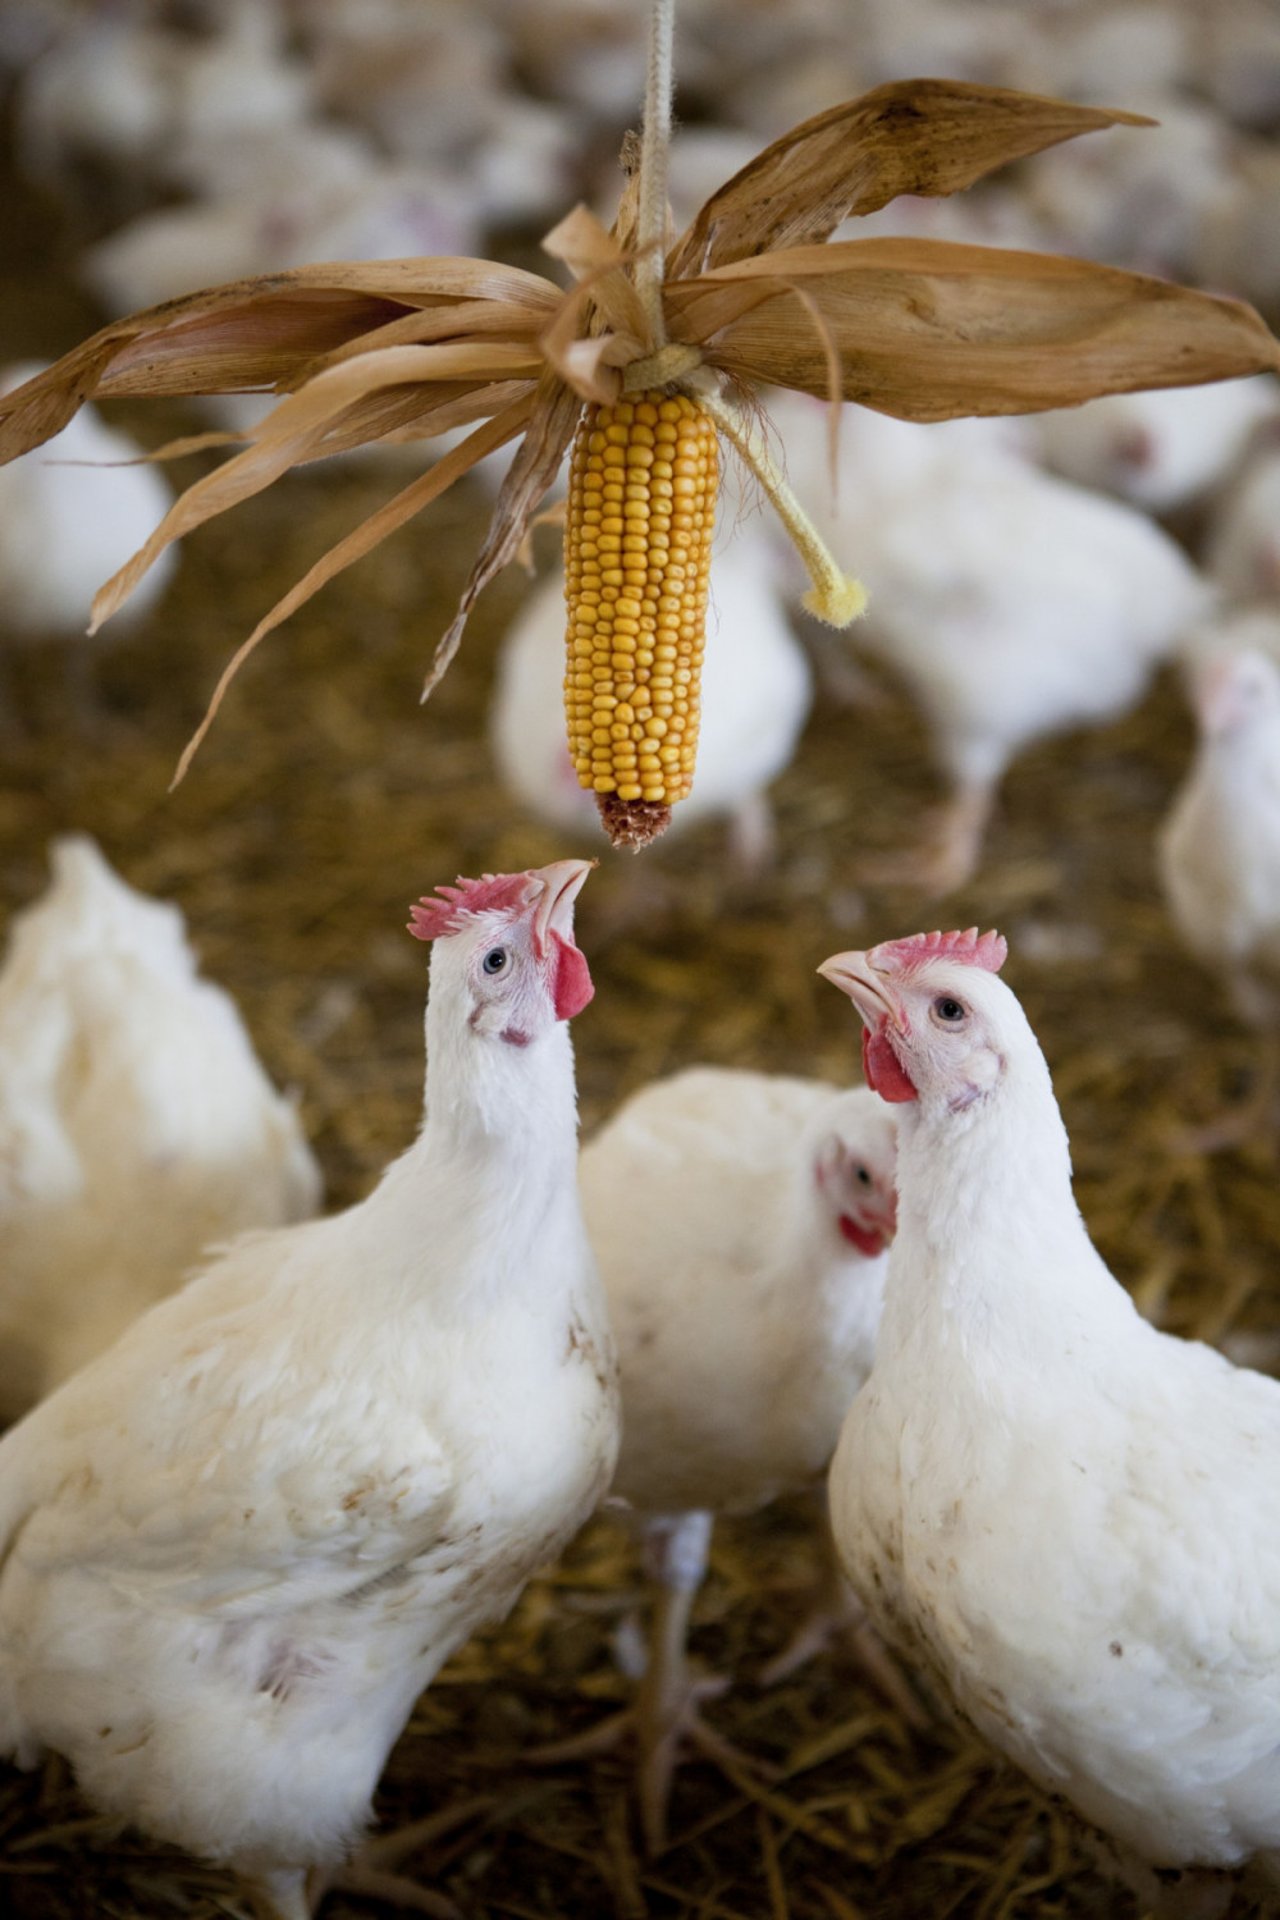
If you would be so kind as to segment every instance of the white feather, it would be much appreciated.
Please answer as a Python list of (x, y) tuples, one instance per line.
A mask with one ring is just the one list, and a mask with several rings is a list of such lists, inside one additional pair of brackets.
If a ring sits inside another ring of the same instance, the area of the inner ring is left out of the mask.
[[(84, 405), (66, 427), (40, 447), (0, 468), (0, 620), (11, 637), (60, 638), (85, 632), (95, 593), (150, 535), (173, 501), (173, 491), (159, 470), (141, 461), (141, 449), (126, 434), (105, 426), (95, 408)], [(172, 549), (159, 560), (113, 623), (113, 630), (123, 630), (142, 617), (161, 595), (178, 562)], [(42, 370), (38, 362), (6, 367), (0, 378), (0, 391), (8, 392)]]
[(10, 1420), (112, 1341), (147, 1308), (175, 1288), (204, 1252), (246, 1229), (284, 1224), (316, 1211), (321, 1182), (292, 1104), (272, 1088), (230, 995), (199, 976), (178, 910), (135, 893), (114, 874), (91, 839), (56, 841), (49, 892), (13, 920), (0, 986), (0, 1417)]
[(630, 1098), (582, 1152), (580, 1174), (585, 1220), (601, 1269), (620, 1358), (624, 1435), (614, 1490), (645, 1513), (748, 1511), (811, 1483), (829, 1460), (844, 1412), (870, 1368), (882, 1297), (885, 1256), (865, 1257), (841, 1234), (840, 1214), (876, 1216), (887, 1239), (893, 1211), (893, 1122), (873, 1093), (783, 1076), (699, 1066), (655, 1083)]
[[(869, 613), (850, 634), (902, 678), (931, 725), (938, 758), (954, 781), (994, 782), (1017, 752), (1042, 736), (1119, 716), (1141, 697), (1157, 665), (1210, 603), (1210, 591), (1173, 541), (1141, 512), (1036, 471), (1002, 445), (1005, 423), (975, 420), (920, 427), (859, 409), (843, 422), (838, 495), (822, 521), (840, 559), (867, 584)], [(826, 462), (821, 409), (802, 403), (786, 413), (785, 441), (794, 482), (806, 503), (819, 498)]]
[[(872, 1376), (848, 1416), (829, 1478), (832, 1518), (844, 1569), (882, 1627), (926, 1665), (944, 1694), (994, 1747), (1151, 1866), (1233, 1866), (1280, 1841), (1280, 1383), (1232, 1366), (1213, 1350), (1159, 1333), (1143, 1320), (1093, 1248), (1072, 1196), (1068, 1144), (1037, 1042), (1007, 985), (974, 967), (934, 960), (901, 986), (914, 1037), (905, 1058), (921, 1096), (898, 1107), (900, 1213)], [(966, 1039), (951, 1041), (929, 1024), (935, 995), (960, 995), (970, 1010)], [(970, 1046), (948, 1079), (944, 1046)]]

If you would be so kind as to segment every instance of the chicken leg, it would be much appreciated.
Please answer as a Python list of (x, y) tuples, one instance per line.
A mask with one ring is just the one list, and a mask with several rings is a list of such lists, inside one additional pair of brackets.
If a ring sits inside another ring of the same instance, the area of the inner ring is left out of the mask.
[(930, 1720), (910, 1684), (870, 1622), (860, 1601), (842, 1576), (829, 1541), (824, 1555), (825, 1565), (813, 1605), (784, 1648), (761, 1669), (759, 1679), (765, 1688), (776, 1685), (830, 1647), (845, 1649), (877, 1691), (914, 1731), (927, 1728)]
[(539, 1749), (533, 1757), (541, 1763), (554, 1764), (613, 1750), (632, 1734), (638, 1747), (637, 1792), (643, 1837), (649, 1854), (661, 1853), (667, 1843), (667, 1810), (681, 1743), (684, 1739), (704, 1758), (733, 1772), (760, 1773), (763, 1769), (702, 1722), (699, 1704), (724, 1692), (729, 1684), (722, 1678), (694, 1675), (687, 1660), (687, 1635), (693, 1603), (706, 1572), (713, 1519), (707, 1512), (649, 1517), (644, 1523), (644, 1558), (652, 1596), (647, 1658), (634, 1703), (580, 1736)]
[(929, 898), (947, 896), (969, 881), (978, 868), (985, 832), (993, 810), (996, 789), (993, 781), (958, 782), (948, 800), (934, 812), (925, 842), (917, 848), (893, 854), (872, 855), (859, 864), (859, 878), (871, 885), (910, 887)]
[(349, 1862), (328, 1870), (286, 1870), (263, 1876), (251, 1890), (255, 1909), (266, 1920), (314, 1920), (329, 1892), (349, 1892), (405, 1911), (430, 1915), (435, 1920), (461, 1920), (456, 1904), (446, 1896), (400, 1874), (397, 1869), (411, 1855), (492, 1806), (492, 1796), (472, 1796), (423, 1819), (366, 1842)]

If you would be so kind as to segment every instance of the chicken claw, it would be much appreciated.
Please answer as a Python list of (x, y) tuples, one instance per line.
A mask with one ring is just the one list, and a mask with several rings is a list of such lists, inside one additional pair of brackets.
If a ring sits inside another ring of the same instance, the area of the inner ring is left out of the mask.
[(648, 1658), (632, 1705), (610, 1716), (584, 1734), (534, 1750), (532, 1757), (539, 1764), (557, 1764), (613, 1751), (634, 1734), (638, 1749), (637, 1792), (644, 1843), (651, 1856), (667, 1846), (667, 1810), (682, 1740), (730, 1775), (746, 1773), (761, 1777), (768, 1771), (702, 1722), (700, 1702), (724, 1694), (730, 1683), (722, 1677), (696, 1675), (689, 1667), (686, 1648), (690, 1614), (705, 1570), (710, 1534), (710, 1515), (695, 1513), (672, 1519), (651, 1520), (646, 1530), (646, 1555), (653, 1593)]

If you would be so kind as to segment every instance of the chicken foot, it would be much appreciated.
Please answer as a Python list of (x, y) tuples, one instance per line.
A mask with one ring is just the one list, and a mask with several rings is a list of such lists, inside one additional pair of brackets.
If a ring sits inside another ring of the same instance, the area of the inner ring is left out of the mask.
[(314, 1920), (329, 1892), (348, 1892), (409, 1912), (428, 1914), (435, 1920), (462, 1920), (457, 1905), (446, 1896), (395, 1871), (410, 1855), (427, 1847), (458, 1826), (492, 1807), (492, 1796), (475, 1796), (366, 1842), (348, 1863), (308, 1874), (301, 1871), (264, 1876), (254, 1890), (255, 1910), (266, 1920)]
[(532, 1757), (542, 1764), (555, 1764), (615, 1750), (632, 1736), (638, 1748), (637, 1793), (643, 1839), (650, 1855), (660, 1853), (667, 1845), (667, 1815), (672, 1783), (682, 1743), (727, 1772), (761, 1775), (764, 1769), (703, 1722), (699, 1709), (702, 1702), (725, 1693), (729, 1684), (725, 1678), (694, 1674), (687, 1660), (687, 1636), (693, 1604), (705, 1574), (713, 1521), (709, 1513), (695, 1513), (649, 1520), (645, 1528), (645, 1560), (652, 1593), (648, 1656), (633, 1704), (612, 1715), (582, 1735), (538, 1749)]
[(831, 1647), (843, 1647), (876, 1690), (913, 1730), (920, 1731), (930, 1725), (929, 1717), (901, 1669), (874, 1629), (863, 1607), (839, 1569), (828, 1532), (824, 1546), (824, 1564), (813, 1605), (783, 1649), (762, 1667), (758, 1678), (764, 1687), (773, 1687)]

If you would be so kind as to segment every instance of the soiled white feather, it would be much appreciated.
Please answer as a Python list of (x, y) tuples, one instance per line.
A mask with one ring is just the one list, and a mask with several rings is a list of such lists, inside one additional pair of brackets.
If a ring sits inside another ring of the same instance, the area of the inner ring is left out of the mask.
[(320, 1178), (291, 1103), (273, 1090), (231, 996), (199, 976), (179, 910), (136, 893), (114, 874), (91, 839), (73, 838), (54, 843), (52, 885), (40, 900), (15, 918), (0, 981), (0, 1418), (12, 1420), (80, 1365), (100, 1352), (146, 1309), (175, 1288), (204, 1252), (248, 1228), (282, 1225), (313, 1213), (320, 1200)]
[(1092, 1247), (1072, 1194), (1069, 1147), (1043, 1056), (1015, 995), (989, 972), (942, 955), (894, 964), (889, 947), (824, 963), (878, 1033), (869, 1045), (916, 1089), (899, 1107), (899, 1216), (874, 1367), (846, 1422), (829, 1480), (833, 1524), (845, 1571), (885, 1630), (921, 1662), (983, 1738), (1150, 1868), (1233, 1867), (1280, 1842), (1280, 1382), (1232, 1366), (1212, 1349), (1155, 1331)]
[[(429, 992), (427, 1114), (421, 1135), (364, 1202), (333, 1218), (246, 1237), (41, 1404), (0, 1442), (0, 1749), (29, 1763), (46, 1747), (69, 1758), (88, 1797), (103, 1810), (242, 1872), (282, 1915), (305, 1914), (305, 1870), (339, 1863), (362, 1828), (384, 1760), (422, 1688), (474, 1628), (505, 1613), (536, 1566), (557, 1551), (589, 1512), (612, 1473), (617, 1429), (609, 1331), (577, 1199), (575, 1089), (566, 1017), (590, 995), (583, 961), (572, 944), (572, 895), (587, 869), (577, 862), (513, 878), (516, 896), (436, 926)], [(500, 970), (482, 963), (500, 945), (508, 957)]]
[[(65, 428), (41, 447), (0, 468), (0, 628), (11, 637), (57, 638), (85, 633), (97, 588), (146, 540), (172, 503), (173, 491), (159, 469), (141, 462), (141, 449), (124, 434), (105, 425), (96, 410), (86, 404)], [(160, 597), (178, 561), (171, 549), (150, 572), (119, 617), (126, 626), (140, 619)], [(0, 376), (0, 390), (9, 391), (41, 370), (38, 362), (8, 366)]]

